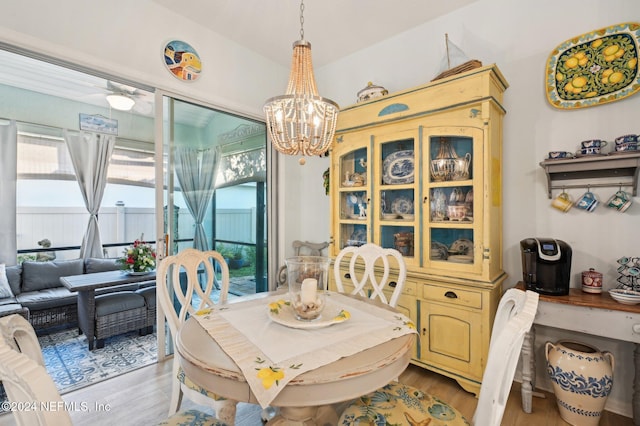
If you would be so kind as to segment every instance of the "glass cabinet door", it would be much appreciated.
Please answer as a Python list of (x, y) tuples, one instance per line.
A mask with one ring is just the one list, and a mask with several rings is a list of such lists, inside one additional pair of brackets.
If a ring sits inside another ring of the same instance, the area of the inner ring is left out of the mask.
[(473, 128), (459, 128), (455, 129), (438, 129), (424, 138), (427, 149), (424, 155), (425, 178), (424, 217), (424, 228), (425, 265), (437, 268), (474, 272), (481, 268), (482, 254), (482, 234), (478, 216), (481, 211), (481, 198), (474, 201), (474, 193), (480, 191), (482, 178), (482, 166), (481, 131)]
[(335, 204), (333, 210), (334, 219), (339, 223), (338, 230), (338, 235), (334, 235), (336, 253), (343, 248), (349, 246), (360, 246), (365, 244), (369, 241), (370, 205), (369, 186), (371, 181), (367, 170), (368, 156), (368, 149), (365, 145), (344, 151), (336, 151), (338, 162), (332, 166), (335, 168), (334, 178), (339, 179), (338, 192), (333, 198)]
[(373, 210), (374, 208), (374, 242), (385, 248), (395, 248), (404, 256), (407, 263), (413, 263), (415, 258), (416, 220), (416, 211), (420, 206), (416, 204), (416, 184), (419, 179), (419, 171), (417, 167), (415, 132), (398, 132), (391, 137), (376, 139), (375, 150), (375, 167), (378, 171), (374, 189)]

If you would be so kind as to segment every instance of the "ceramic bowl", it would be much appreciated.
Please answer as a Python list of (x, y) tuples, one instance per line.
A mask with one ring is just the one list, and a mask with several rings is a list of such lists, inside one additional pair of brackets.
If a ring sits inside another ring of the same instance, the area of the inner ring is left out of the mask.
[(466, 206), (462, 205), (449, 205), (447, 208), (448, 212), (448, 216), (450, 220), (463, 220), (466, 216)]
[(405, 220), (413, 220), (415, 216), (414, 214), (403, 214), (402, 217)]
[(622, 304), (634, 305), (640, 303), (640, 292), (630, 290), (620, 289), (613, 289), (608, 291), (613, 299)]
[(383, 219), (386, 220), (394, 220), (398, 218), (398, 215), (395, 213), (383, 213), (382, 216)]

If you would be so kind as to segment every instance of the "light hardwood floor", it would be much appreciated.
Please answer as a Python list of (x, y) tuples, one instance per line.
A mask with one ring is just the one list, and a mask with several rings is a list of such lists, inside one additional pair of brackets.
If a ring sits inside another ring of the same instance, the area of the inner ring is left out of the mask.
[[(170, 394), (171, 372), (171, 359), (64, 395), (63, 399), (69, 404), (74, 404), (78, 408), (70, 412), (75, 425), (107, 426), (152, 425), (156, 424), (166, 417)], [(471, 394), (466, 392), (454, 380), (415, 366), (410, 366), (400, 377), (400, 381), (419, 388), (446, 401), (458, 409), (467, 419), (471, 419), (478, 400)], [(564, 426), (568, 425), (559, 416), (553, 394), (546, 394), (546, 398), (533, 398), (533, 414), (526, 414), (521, 411), (519, 385), (514, 383), (503, 420), (502, 425), (553, 426)], [(247, 404), (239, 404), (236, 426), (262, 426), (259, 406)], [(605, 411), (599, 426), (633, 426), (632, 419)], [(1, 415), (0, 426), (15, 424), (12, 415)], [(182, 409), (196, 407), (207, 411), (206, 407), (199, 407), (185, 400)]]

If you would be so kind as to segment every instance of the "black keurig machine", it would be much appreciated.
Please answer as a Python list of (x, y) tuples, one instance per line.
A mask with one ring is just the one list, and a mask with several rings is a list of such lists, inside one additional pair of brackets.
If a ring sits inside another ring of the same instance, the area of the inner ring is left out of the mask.
[(563, 241), (549, 238), (527, 238), (520, 242), (522, 256), (523, 276), (523, 280), (527, 290), (531, 290), (542, 294), (553, 295), (566, 295), (569, 293), (570, 281), (571, 257), (572, 253), (571, 247)]

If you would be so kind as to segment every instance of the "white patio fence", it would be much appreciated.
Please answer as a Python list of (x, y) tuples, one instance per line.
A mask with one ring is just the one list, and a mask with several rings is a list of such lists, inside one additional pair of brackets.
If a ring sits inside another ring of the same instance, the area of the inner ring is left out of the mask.
[[(37, 243), (43, 239), (50, 239), (52, 247), (80, 246), (87, 225), (88, 215), (84, 207), (17, 207), (17, 249), (22, 250), (42, 248)], [(156, 240), (154, 208), (117, 207), (103, 207), (98, 214), (101, 237), (103, 245), (108, 244), (132, 242), (143, 234), (146, 241)], [(218, 209), (216, 217), (217, 227), (216, 239), (255, 243), (256, 209)], [(194, 235), (194, 221), (187, 209), (183, 208), (179, 210), (178, 239), (192, 239)], [(56, 259), (73, 259), (78, 257), (79, 250), (56, 252)], [(108, 257), (117, 257), (121, 255), (123, 247), (106, 248)], [(210, 233), (211, 221), (205, 220), (205, 227)]]

